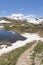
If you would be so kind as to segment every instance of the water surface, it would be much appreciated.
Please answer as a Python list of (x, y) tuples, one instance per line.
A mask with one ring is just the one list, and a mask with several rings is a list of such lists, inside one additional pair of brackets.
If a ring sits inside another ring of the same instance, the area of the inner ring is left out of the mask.
[(18, 40), (22, 40), (22, 41), (26, 39), (26, 38), (17, 33), (10, 31), (0, 30), (0, 42), (6, 42), (4, 41), (12, 43), (17, 41)]

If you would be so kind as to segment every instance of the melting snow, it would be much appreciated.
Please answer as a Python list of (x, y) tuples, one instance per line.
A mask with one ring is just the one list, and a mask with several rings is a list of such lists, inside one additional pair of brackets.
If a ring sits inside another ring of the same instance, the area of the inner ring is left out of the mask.
[(37, 18), (33, 15), (29, 15), (17, 14), (11, 14), (13, 15), (6, 17), (9, 18), (17, 20), (27, 20), (27, 22), (35, 24), (38, 24), (42, 22), (43, 20), (43, 19)]
[(4, 28), (4, 26), (0, 26), (0, 28)]
[(3, 20), (1, 20), (0, 23), (11, 23), (11, 22)]
[(25, 41), (18, 41), (12, 44), (13, 45), (6, 48), (7, 47), (3, 45), (3, 47), (4, 48), (0, 49), (0, 56), (4, 53), (6, 53), (13, 50), (14, 49), (19, 48), (17, 47), (21, 47), (25, 45), (30, 42), (34, 41), (34, 40), (38, 41), (39, 40), (43, 41), (43, 38), (40, 38), (40, 36), (38, 36), (38, 34), (31, 33), (33, 34), (29, 33), (23, 33), (25, 34), (20, 34), (28, 39), (24, 40)]

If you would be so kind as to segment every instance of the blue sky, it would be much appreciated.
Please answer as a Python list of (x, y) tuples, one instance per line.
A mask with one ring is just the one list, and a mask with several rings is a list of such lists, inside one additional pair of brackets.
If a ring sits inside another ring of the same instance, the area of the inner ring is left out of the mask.
[(41, 17), (39, 16), (43, 16), (43, 0), (0, 0), (0, 16), (6, 16), (10, 15), (14, 13), (23, 13), (25, 15), (31, 15), (29, 14), (35, 15)]

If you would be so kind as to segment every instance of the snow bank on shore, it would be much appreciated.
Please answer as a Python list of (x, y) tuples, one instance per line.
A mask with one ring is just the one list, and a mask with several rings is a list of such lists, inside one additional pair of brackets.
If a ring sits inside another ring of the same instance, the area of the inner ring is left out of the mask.
[(0, 28), (4, 28), (4, 26), (0, 26)]
[(11, 22), (3, 20), (1, 20), (0, 23), (11, 23)]
[(39, 35), (38, 37), (38, 34), (31, 33), (33, 34), (29, 33), (23, 33), (25, 34), (20, 34), (28, 39), (24, 40), (25, 41), (18, 41), (12, 44), (13, 45), (6, 48), (5, 46), (1, 49), (0, 50), (0, 56), (4, 53), (6, 53), (13, 50), (14, 49), (19, 48), (17, 47), (21, 47), (25, 45), (30, 42), (34, 41), (34, 40), (38, 41), (39, 40), (43, 41), (43, 37), (42, 39)]

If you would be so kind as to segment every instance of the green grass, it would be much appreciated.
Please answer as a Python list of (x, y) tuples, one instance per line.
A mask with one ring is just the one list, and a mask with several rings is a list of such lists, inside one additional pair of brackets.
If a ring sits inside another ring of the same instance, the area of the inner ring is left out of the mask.
[(26, 22), (24, 26), (20, 26), (25, 23), (22, 22), (22, 23), (18, 23), (14, 24), (15, 23), (11, 24), (14, 26), (11, 27), (7, 24), (3, 25), (5, 26), (5, 30), (11, 30), (16, 32), (19, 33), (32, 32), (34, 33), (35, 31), (35, 33), (39, 31), (40, 30), (42, 29), (38, 26), (36, 28), (36, 26), (32, 24), (30, 26), (29, 22), (27, 25)]
[(43, 64), (43, 58), (41, 61), (41, 64)]
[(43, 50), (43, 42), (39, 42), (35, 48), (35, 50), (34, 48), (35, 53), (41, 53)]
[(18, 48), (6, 54), (3, 54), (0, 58), (0, 65), (15, 65), (18, 58), (25, 50), (32, 46), (35, 42), (31, 42), (30, 44), (26, 44), (25, 46)]
[[(34, 49), (34, 53), (32, 55), (33, 62), (34, 64), (34, 60), (37, 54), (40, 54), (43, 50), (43, 42), (39, 41), (35, 48)], [(43, 63), (43, 59), (41, 62)]]
[[(23, 20), (15, 20), (4, 17), (0, 18), (0, 20), (4, 20), (12, 22), (10, 23), (4, 23), (0, 24), (1, 25), (5, 26), (5, 28), (3, 29), (7, 30), (11, 30), (18, 33), (23, 33), (27, 32), (32, 33), (30, 32), (34, 33), (38, 32), (40, 30), (41, 31), (42, 30), (43, 32), (43, 25), (41, 24), (38, 25), (26, 22), (26, 20), (22, 21)], [(9, 27), (12, 25), (13, 25), (13, 27)], [(24, 26), (21, 25), (25, 24), (24, 25)], [(42, 35), (43, 35), (43, 34), (42, 33)]]
[(43, 50), (43, 42), (38, 42), (37, 46), (34, 48), (34, 52), (32, 56), (33, 56), (33, 60), (34, 59), (37, 53), (41, 53)]

